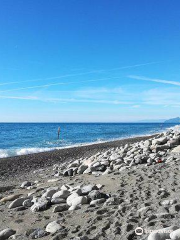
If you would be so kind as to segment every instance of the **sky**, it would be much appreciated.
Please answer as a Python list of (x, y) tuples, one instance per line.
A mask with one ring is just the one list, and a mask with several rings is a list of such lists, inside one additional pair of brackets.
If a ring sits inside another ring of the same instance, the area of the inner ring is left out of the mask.
[(152, 0), (148, 1), (140, 0), (30, 0), (0, 0), (0, 122), (136, 122), (142, 120), (148, 120), (167, 119), (180, 116), (180, 0)]

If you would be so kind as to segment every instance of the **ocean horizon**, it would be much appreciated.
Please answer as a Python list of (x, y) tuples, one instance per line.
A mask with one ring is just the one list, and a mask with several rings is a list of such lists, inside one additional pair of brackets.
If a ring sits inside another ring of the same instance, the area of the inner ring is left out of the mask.
[[(134, 123), (130, 122), (122, 123), (104, 123), (99, 122), (89, 123), (45, 123), (12, 123), (0, 123), (0, 158), (4, 158), (14, 156), (24, 155), (34, 153), (50, 151), (57, 149), (68, 148), (68, 147), (79, 146), (116, 140), (134, 137), (149, 135), (157, 133), (162, 132), (173, 126), (178, 125), (171, 123)], [(60, 126), (60, 136), (58, 140), (58, 129)]]

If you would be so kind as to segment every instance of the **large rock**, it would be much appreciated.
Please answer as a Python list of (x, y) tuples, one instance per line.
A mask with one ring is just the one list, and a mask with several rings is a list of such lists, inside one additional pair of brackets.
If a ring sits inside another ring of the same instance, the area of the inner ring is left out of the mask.
[(5, 229), (0, 232), (0, 240), (4, 240), (8, 239), (8, 238), (16, 233), (16, 231), (9, 228)]

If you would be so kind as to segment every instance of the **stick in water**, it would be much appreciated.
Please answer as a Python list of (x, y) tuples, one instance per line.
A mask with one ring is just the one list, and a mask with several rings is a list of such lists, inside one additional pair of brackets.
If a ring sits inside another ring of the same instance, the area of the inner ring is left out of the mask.
[(58, 140), (60, 136), (60, 126), (58, 129)]

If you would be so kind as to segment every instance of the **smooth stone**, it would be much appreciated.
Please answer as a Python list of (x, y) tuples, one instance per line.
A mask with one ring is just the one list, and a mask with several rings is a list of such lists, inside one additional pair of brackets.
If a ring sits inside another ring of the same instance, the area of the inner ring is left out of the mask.
[(71, 193), (67, 190), (63, 190), (59, 191), (54, 194), (53, 193), (52, 199), (56, 198), (60, 198), (67, 199), (67, 198), (70, 194)]
[(180, 146), (178, 146), (176, 147), (172, 150), (172, 153), (180, 153)]
[(80, 209), (80, 206), (76, 205), (73, 205), (67, 210), (72, 211)]
[(87, 165), (81, 165), (78, 169), (77, 173), (79, 174), (83, 174), (84, 172), (88, 167)]
[(31, 206), (31, 210), (32, 212), (43, 211), (47, 209), (50, 203), (48, 202), (50, 201), (44, 200), (39, 200), (39, 201), (35, 203)]
[(107, 199), (108, 197), (106, 194), (102, 193), (101, 192), (97, 190), (95, 190), (91, 191), (88, 195), (88, 196), (91, 200), (95, 200), (103, 198)]
[(167, 137), (163, 137), (161, 138), (160, 138), (152, 140), (152, 145), (158, 145), (165, 144), (167, 141), (168, 140)]
[(116, 154), (112, 154), (110, 157), (110, 160), (113, 161), (118, 159), (119, 157), (120, 159), (120, 156)]
[(46, 191), (42, 196), (42, 198), (52, 198), (53, 195), (58, 191), (58, 187), (53, 187), (55, 188), (50, 188), (46, 190)]
[(88, 200), (87, 197), (83, 196), (77, 196), (79, 197), (75, 196), (77, 197), (72, 197), (69, 201), (67, 198), (67, 204), (70, 206), (76, 206), (82, 204), (87, 204)]
[(40, 228), (37, 229), (29, 235), (31, 237), (29, 238), (35, 239), (44, 237), (48, 235), (49, 233), (42, 229), (38, 229)]
[(74, 199), (77, 197), (78, 197), (80, 196), (76, 193), (72, 193), (67, 199), (66, 201), (69, 206), (73, 205), (71, 203), (73, 200)]
[(98, 189), (96, 185), (94, 185), (88, 184), (90, 185), (86, 185), (81, 188), (82, 195), (86, 195), (90, 193), (88, 192), (91, 192), (93, 190), (97, 190)]
[(173, 240), (180, 240), (180, 229), (178, 229), (170, 233), (170, 238)]
[(90, 174), (92, 172), (90, 167), (89, 167), (82, 173), (85, 174)]
[(55, 179), (50, 179), (46, 182), (50, 183), (53, 183), (59, 181), (59, 179), (57, 178)]
[(20, 197), (22, 194), (17, 194), (15, 195), (10, 195), (1, 199), (0, 202), (0, 203), (5, 202), (12, 201)]
[(55, 206), (53, 210), (54, 214), (56, 212), (60, 212), (68, 210), (69, 206), (67, 204), (63, 204), (61, 205)]
[(66, 203), (66, 200), (61, 198), (52, 198), (51, 201), (52, 204), (55, 204)]
[(112, 197), (108, 198), (104, 204), (104, 206), (118, 205), (120, 204), (120, 200), (116, 197)]
[(30, 207), (34, 204), (31, 202), (31, 199), (26, 199), (23, 203), (22, 205), (25, 207)]
[(165, 200), (162, 202), (161, 203), (162, 206), (171, 205), (176, 203), (178, 201), (176, 199), (172, 199), (170, 200)]
[(9, 205), (9, 207), (10, 209), (15, 208), (22, 206), (24, 201), (28, 199), (26, 198), (19, 198), (15, 200)]
[(52, 233), (53, 234), (57, 232), (62, 229), (63, 229), (61, 225), (60, 225), (58, 221), (52, 221), (54, 222), (50, 222), (46, 227), (46, 232)]
[(70, 186), (66, 184), (67, 185), (63, 185), (61, 188), (61, 190), (66, 190), (70, 191), (71, 190), (71, 186)]
[(22, 188), (26, 188), (32, 185), (32, 183), (28, 181), (26, 181), (22, 183), (20, 187)]
[(0, 232), (0, 240), (4, 240), (8, 239), (8, 238), (16, 233), (16, 231), (9, 228), (5, 229)]
[(107, 200), (103, 198), (100, 199), (94, 200), (93, 199), (90, 203), (90, 206), (94, 206), (99, 205), (105, 202)]

